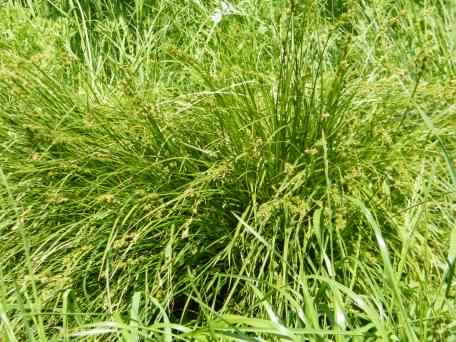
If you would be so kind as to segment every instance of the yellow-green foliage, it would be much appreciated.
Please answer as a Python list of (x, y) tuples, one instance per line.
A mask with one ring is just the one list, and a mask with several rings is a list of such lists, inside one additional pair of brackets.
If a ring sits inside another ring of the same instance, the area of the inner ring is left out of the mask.
[(47, 1), (0, 1), (0, 341), (68, 341), (78, 338), (91, 341), (251, 340), (334, 341), (353, 340), (449, 340), (456, 338), (454, 276), (456, 253), (456, 104), (455, 61), (456, 3), (452, 1), (313, 1), (162, 1), (53, 0)]

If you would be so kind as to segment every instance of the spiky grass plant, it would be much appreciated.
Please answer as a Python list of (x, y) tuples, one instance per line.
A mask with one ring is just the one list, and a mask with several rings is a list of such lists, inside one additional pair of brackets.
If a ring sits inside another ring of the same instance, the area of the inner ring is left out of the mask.
[[(453, 280), (456, 253), (454, 215), (456, 177), (454, 165), (455, 148), (451, 40), (456, 6), (442, 3), (303, 2), (235, 3), (236, 11), (213, 23), (211, 15), (222, 3), (156, 1), (109, 2), (97, 1), (5, 2), (0, 71), (1, 204), (0, 331), (4, 340), (202, 340), (407, 340), (446, 339), (455, 335)], [(421, 14), (436, 14), (423, 25)]]

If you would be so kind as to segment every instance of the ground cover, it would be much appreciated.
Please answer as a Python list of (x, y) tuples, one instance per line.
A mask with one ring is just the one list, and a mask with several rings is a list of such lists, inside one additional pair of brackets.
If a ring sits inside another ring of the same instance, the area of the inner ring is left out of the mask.
[(290, 340), (294, 341), (397, 340), (449, 340), (456, 339), (454, 272), (456, 256), (456, 1), (279, 1), (157, 1), (51, 0), (47, 1), (0, 1), (0, 338), (9, 341), (115, 340), (130, 341)]

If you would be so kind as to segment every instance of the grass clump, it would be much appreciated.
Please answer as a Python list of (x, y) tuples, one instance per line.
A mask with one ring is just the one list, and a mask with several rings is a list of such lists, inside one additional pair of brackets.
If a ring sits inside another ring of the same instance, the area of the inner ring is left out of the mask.
[(456, 254), (455, 207), (455, 92), (452, 37), (456, 7), (449, 2), (344, 2), (340, 1), (212, 2), (133, 1), (112, 2), (65, 1), (5, 2), (1, 8), (0, 75), (0, 175), (1, 235), (0, 336), (7, 341), (34, 340), (190, 340), (447, 340), (455, 337), (453, 278)]

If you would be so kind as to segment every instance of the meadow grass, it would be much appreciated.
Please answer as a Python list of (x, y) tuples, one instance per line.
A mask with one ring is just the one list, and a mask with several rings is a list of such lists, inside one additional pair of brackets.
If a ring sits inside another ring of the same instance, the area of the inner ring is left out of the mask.
[(339, 0), (266, 1), (86, 0), (2, 0), (0, 10), (0, 340), (9, 341), (309, 341), (417, 341), (456, 341), (455, 263), (456, 259), (456, 2), (452, 0), (345, 1)]

